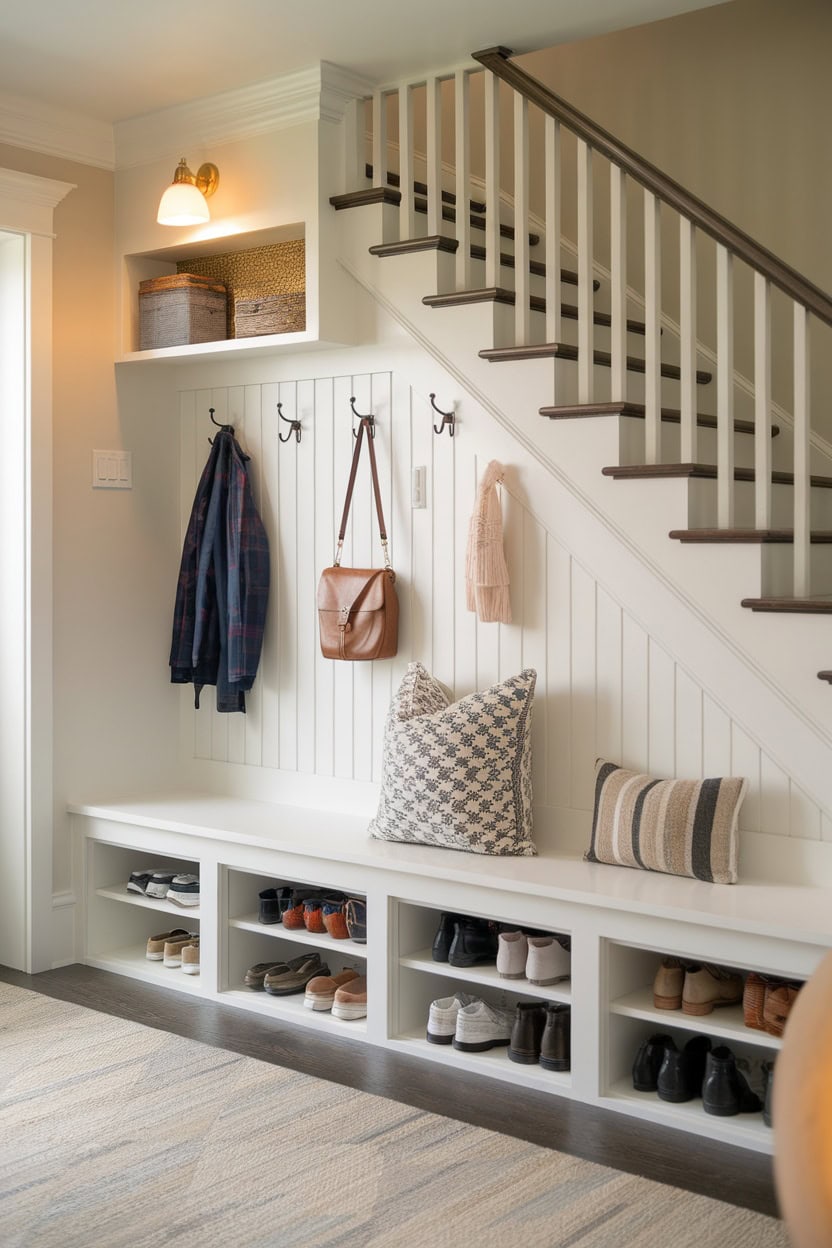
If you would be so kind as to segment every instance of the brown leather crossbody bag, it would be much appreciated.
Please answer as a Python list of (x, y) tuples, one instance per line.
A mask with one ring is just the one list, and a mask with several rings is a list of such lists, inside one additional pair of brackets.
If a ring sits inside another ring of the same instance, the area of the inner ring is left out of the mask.
[[(317, 595), (321, 649), (325, 658), (354, 661), (382, 659), (396, 656), (398, 636), (398, 603), (395, 585), (395, 573), (390, 565), (375, 455), (369, 420), (362, 420), (356, 440), (334, 564), (321, 573)], [(362, 444), (365, 436), (369, 452), (374, 496), (385, 565), (382, 569), (345, 568), (340, 565), (343, 545)]]

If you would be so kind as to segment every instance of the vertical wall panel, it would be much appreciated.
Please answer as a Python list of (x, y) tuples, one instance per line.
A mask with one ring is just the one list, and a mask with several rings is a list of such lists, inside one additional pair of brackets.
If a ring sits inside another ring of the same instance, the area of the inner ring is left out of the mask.
[(548, 800), (550, 805), (564, 807), (570, 806), (573, 739), (571, 730), (572, 690), (571, 621), (572, 611), (571, 560), (566, 550), (549, 534), (547, 540), (547, 664), (549, 676), (548, 694), (546, 702), (547, 736), (550, 752), (548, 762)]
[(651, 638), (648, 647), (648, 710), (649, 716), (648, 771), (659, 776), (674, 776), (676, 772), (675, 745), (675, 666), (669, 654)]
[[(389, 373), (373, 374), (371, 381), (371, 397), (372, 409), (379, 416), (385, 439), (380, 448), (384, 453), (378, 456), (378, 468), (383, 508), (390, 544), (389, 548), (392, 565), (395, 571), (396, 544), (391, 538), (396, 531), (395, 518), (397, 514), (393, 493), (393, 464), (398, 457), (400, 441), (404, 453), (402, 458), (407, 461), (408, 431), (398, 428), (392, 401), (392, 378)], [(380, 780), (384, 721), (393, 691), (391, 662), (369, 664), (372, 689), (371, 728), (368, 734), (370, 750), (370, 779)], [(374, 517), (372, 566), (381, 566), (382, 553), (379, 546)]]
[[(330, 663), (333, 671), (333, 690), (334, 776), (351, 779), (354, 772), (353, 734), (353, 680), (354, 664), (336, 661)], [(334, 436), (333, 451), (334, 473), (334, 517), (336, 533), (340, 522), (354, 445), (352, 434), (352, 419), (349, 400), (354, 393), (352, 377), (336, 377), (334, 384)], [(356, 566), (352, 526), (348, 525), (345, 537), (342, 562), (346, 566)]]
[(731, 721), (727, 713), (705, 694), (703, 700), (703, 777), (718, 777), (730, 775), (732, 762)]
[[(228, 714), (218, 712), (216, 708), (216, 694), (214, 688), (208, 688), (203, 692), (206, 708), (210, 706), (210, 731), (211, 735), (210, 756), (212, 760), (222, 762), (228, 760)], [(214, 420), (219, 423), (229, 423), (228, 410), (228, 392), (226, 388), (212, 389), (210, 406), (214, 408)], [(212, 430), (211, 437), (215, 436)]]
[[(315, 559), (316, 578), (325, 567), (331, 566), (334, 557), (338, 520), (335, 492), (333, 452), (334, 434), (334, 418), (333, 407), (334, 383), (332, 378), (323, 378), (315, 381), (315, 466), (316, 498)], [(316, 774), (328, 776), (334, 775), (334, 663), (322, 656), (315, 621), (315, 708)]]
[[(434, 673), (445, 684), (452, 686), (454, 679), (455, 602), (454, 584), (456, 574), (456, 545), (454, 491), (454, 459), (456, 439), (449, 438), (446, 430), (440, 437), (433, 432), (433, 423), (438, 419), (432, 411), (429, 416), (433, 493), (432, 504), (434, 539), (432, 554), (433, 564), (433, 594), (432, 645)], [(443, 406), (441, 395), (438, 402)]]
[(641, 770), (646, 768), (648, 753), (648, 688), (648, 638), (640, 626), (625, 614), (623, 619), (622, 644), (622, 762), (626, 767)]
[(525, 511), (520, 502), (504, 487), (498, 487), (502, 498), (502, 505), (504, 532), (504, 547), (510, 579), (509, 591), (512, 610), (512, 623), (508, 625), (499, 624), (499, 678), (504, 679), (519, 673), (523, 667), (523, 626), (522, 606), (524, 599), (524, 574), (523, 523)]
[[(245, 438), (245, 448), (250, 457), (249, 473), (255, 505), (262, 514), (262, 479), (263, 457), (262, 432), (262, 391), (259, 385), (247, 385), (243, 397)], [(244, 760), (247, 765), (257, 767), (262, 766), (262, 721), (263, 681), (258, 677), (246, 699), (247, 709), (245, 717)]]
[[(246, 715), (232, 714), (225, 715), (227, 750), (227, 761), (236, 764), (245, 763), (246, 722), (250, 698), (246, 695)], [(234, 386), (227, 391), (227, 419), (236, 431), (236, 437), (245, 453), (249, 447), (250, 443), (245, 407), (245, 389), (241, 386)]]
[(261, 684), (262, 712), (262, 766), (276, 768), (279, 764), (279, 716), (280, 704), (279, 659), (283, 639), (280, 625), (282, 589), (281, 580), (282, 572), (279, 547), (279, 476), (276, 405), (280, 398), (279, 385), (270, 383), (262, 386), (261, 405), (261, 516), (270, 540), (270, 591), (268, 612), (258, 680)]
[[(216, 431), (210, 422), (209, 409), (213, 404), (213, 391), (199, 389), (196, 393), (195, 412), (195, 435), (193, 443), (194, 454), (191, 495), (193, 500), (194, 492), (210, 452), (208, 439)], [(204, 691), (201, 698), (201, 711), (194, 714), (194, 757), (200, 759), (210, 759), (212, 755), (212, 716), (216, 713), (213, 709), (215, 702), (212, 688)], [(193, 699), (193, 689), (188, 685), (186, 695), (191, 703)]]
[(620, 606), (600, 588), (597, 595), (597, 674), (595, 715), (596, 719), (596, 755), (612, 762), (620, 762), (622, 755), (622, 612)]
[(675, 774), (692, 779), (697, 779), (703, 776), (703, 697), (701, 688), (680, 668), (675, 666)]
[(817, 806), (799, 785), (792, 781), (790, 787), (790, 836), (813, 840), (821, 840), (821, 812)]
[[(373, 492), (369, 453), (365, 437), (360, 456), (350, 519), (353, 541), (353, 555), (356, 568), (382, 567), (382, 555)], [(363, 661), (350, 665), (353, 670), (353, 779), (370, 781), (372, 768), (372, 734), (373, 728), (372, 665)], [(352, 392), (356, 399), (356, 410), (362, 414), (374, 413), (376, 417), (376, 436), (373, 440), (380, 480), (384, 475), (384, 467), (389, 456), (390, 440), (390, 411), (374, 412), (371, 379), (367, 374), (353, 378)]]
[(550, 753), (548, 741), (548, 722), (545, 710), (548, 686), (547, 647), (548, 629), (546, 615), (548, 602), (547, 583), (546, 531), (525, 509), (522, 513), (523, 527), (522, 560), (522, 592), (513, 593), (513, 602), (521, 633), (522, 648), (518, 670), (532, 667), (537, 673), (536, 695), (532, 721), (533, 757), (533, 790), (536, 802), (549, 804), (547, 761)]
[[(279, 503), (278, 521), (279, 581), (277, 624), (278, 628), (279, 736), (279, 767), (289, 770), (297, 770), (297, 755), (298, 702), (297, 695), (298, 667), (297, 608), (298, 586), (298, 521), (297, 456), (284, 453), (288, 445), (280, 445), (277, 440), (279, 421), (276, 410), (273, 417), (269, 412), (268, 435), (277, 447)], [(279, 387), (279, 399), (284, 417), (294, 420), (297, 404), (297, 382), (282, 382)]]
[(737, 724), (732, 723), (732, 746), (731, 775), (747, 777), (749, 783), (740, 814), (740, 827), (750, 831), (760, 831), (760, 748)]
[(457, 420), (454, 441), (455, 479), (454, 483), (455, 497), (456, 569), (454, 590), (455, 610), (455, 639), (454, 690), (457, 697), (466, 695), (476, 689), (477, 653), (476, 615), (467, 608), (466, 587), (466, 556), (469, 527), (476, 497), (476, 469), (471, 431), (466, 429), (464, 421)]
[(296, 714), (297, 734), (297, 767), (300, 772), (315, 773), (316, 735), (315, 727), (317, 626), (316, 593), (319, 570), (316, 564), (316, 518), (317, 500), (316, 477), (317, 423), (315, 417), (315, 382), (303, 381), (297, 383), (295, 417), (302, 422), (302, 442), (298, 444), (293, 434), (289, 441), (280, 445), (279, 453), (285, 460), (294, 460), (297, 483), (297, 503), (296, 518), (286, 517), (289, 523), (295, 522), (297, 537), (296, 610), (297, 664)]
[(789, 836), (790, 818), (790, 802), (789, 779), (785, 772), (763, 751), (761, 758), (760, 781), (761, 803), (761, 831), (776, 836)]
[(572, 748), (571, 805), (579, 809), (592, 809), (593, 792), (592, 779), (595, 759), (596, 721), (596, 584), (583, 567), (573, 559), (571, 563), (572, 597), (572, 636), (571, 640), (572, 670), (571, 723)]

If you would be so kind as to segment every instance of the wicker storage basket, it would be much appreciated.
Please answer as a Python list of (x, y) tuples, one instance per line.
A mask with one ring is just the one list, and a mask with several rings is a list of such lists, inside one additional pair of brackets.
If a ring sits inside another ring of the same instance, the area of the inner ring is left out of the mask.
[(271, 334), (277, 334), (303, 331), (305, 327), (305, 291), (297, 291), (272, 295), (257, 299), (241, 299), (235, 301), (234, 310), (235, 332), (237, 338)]
[(140, 350), (199, 343), (221, 340), (227, 338), (227, 299), (225, 286), (196, 275), (181, 273), (140, 282), (139, 293), (140, 321)]

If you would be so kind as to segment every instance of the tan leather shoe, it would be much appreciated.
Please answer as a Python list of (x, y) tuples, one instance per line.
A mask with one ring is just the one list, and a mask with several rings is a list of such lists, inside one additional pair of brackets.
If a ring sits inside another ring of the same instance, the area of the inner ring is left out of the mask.
[(199, 975), (200, 971), (200, 958), (199, 941), (184, 946), (181, 951), (181, 969), (183, 973), (193, 975)]
[(332, 1006), (332, 1016), (344, 1020), (352, 1020), (365, 1017), (367, 1013), (367, 984), (366, 977), (359, 977), (351, 980), (348, 984), (337, 989)]
[(796, 985), (780, 982), (766, 987), (763, 1011), (764, 1030), (771, 1035), (782, 1036), (792, 1007), (797, 997), (799, 989)]
[(727, 1006), (741, 1003), (743, 995), (743, 981), (740, 975), (712, 965), (693, 965), (688, 968), (685, 974), (682, 1001), (682, 1009), (685, 1014), (698, 1016), (707, 1015), (717, 1006)]
[(165, 942), (163, 953), (163, 963), (165, 967), (172, 968), (181, 966), (183, 949), (189, 945), (199, 945), (199, 933), (193, 933), (187, 934), (184, 938), (178, 938)]
[(186, 929), (178, 928), (147, 938), (146, 957), (150, 960), (159, 961), (163, 960), (165, 944), (176, 939), (191, 939)]
[(682, 1005), (682, 996), (685, 973), (681, 962), (676, 957), (668, 957), (662, 961), (654, 979), (653, 990), (653, 996), (654, 1008), (659, 1009), (672, 1010), (679, 1009)]
[(358, 972), (353, 969), (347, 968), (338, 974), (331, 976), (317, 976), (307, 984), (304, 999), (304, 1006), (312, 1010), (325, 1011), (332, 1008), (337, 990), (343, 986), (358, 978)]

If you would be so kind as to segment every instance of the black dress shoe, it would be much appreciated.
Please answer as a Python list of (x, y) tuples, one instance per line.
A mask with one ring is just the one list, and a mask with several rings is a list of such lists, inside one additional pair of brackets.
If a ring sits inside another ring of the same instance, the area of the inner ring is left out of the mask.
[(727, 1046), (721, 1045), (708, 1054), (702, 1095), (705, 1112), (717, 1116), (732, 1116), (742, 1112), (758, 1112), (763, 1107), (760, 1099), (749, 1087), (745, 1078), (737, 1069), (735, 1056)]
[(460, 916), (451, 913), (441, 912), (439, 924), (434, 938), (432, 948), (432, 959), (437, 962), (448, 962), (450, 949), (454, 936), (456, 925), (459, 921)]
[(459, 917), (455, 925), (453, 938), (448, 953), (448, 961), (451, 966), (464, 968), (483, 963), (496, 963), (498, 940), (497, 929), (485, 920)]
[(701, 1094), (706, 1061), (711, 1045), (710, 1038), (703, 1036), (697, 1036), (688, 1041), (683, 1050), (678, 1050), (672, 1039), (665, 1047), (663, 1060), (657, 1076), (657, 1090), (659, 1098), (670, 1103), (683, 1103), (693, 1099)]
[(670, 1036), (665, 1034), (655, 1034), (641, 1044), (634, 1061), (632, 1073), (634, 1090), (645, 1092), (657, 1092), (657, 1079), (664, 1057), (665, 1047), (673, 1042)]
[(541, 1001), (517, 1004), (515, 1019), (512, 1029), (508, 1052), (509, 1059), (515, 1062), (525, 1064), (538, 1064), (541, 1052), (541, 1041), (546, 1022), (546, 1007)]
[(545, 1069), (553, 1071), (569, 1071), (571, 1064), (571, 1007), (561, 1003), (549, 1003), (546, 1007), (546, 1023), (541, 1040), (541, 1052), (538, 1064)]

